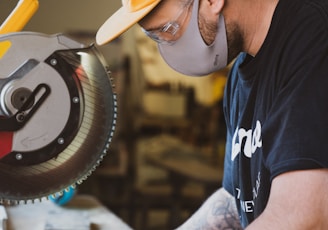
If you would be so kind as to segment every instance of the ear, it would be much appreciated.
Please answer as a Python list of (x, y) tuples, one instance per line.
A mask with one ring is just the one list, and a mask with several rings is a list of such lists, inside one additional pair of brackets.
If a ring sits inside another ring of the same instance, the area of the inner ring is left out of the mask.
[(208, 4), (209, 9), (212, 14), (217, 15), (221, 13), (225, 2), (225, 0), (201, 0), (202, 2), (206, 2), (206, 4)]

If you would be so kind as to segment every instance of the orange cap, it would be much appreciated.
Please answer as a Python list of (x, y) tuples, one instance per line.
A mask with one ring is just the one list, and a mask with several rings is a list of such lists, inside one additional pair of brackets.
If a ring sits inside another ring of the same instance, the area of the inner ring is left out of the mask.
[(122, 0), (122, 7), (119, 9), (109, 18), (106, 21), (99, 29), (96, 35), (96, 41), (98, 45), (102, 45), (107, 43), (111, 41), (123, 33), (139, 21), (151, 11), (161, 0)]

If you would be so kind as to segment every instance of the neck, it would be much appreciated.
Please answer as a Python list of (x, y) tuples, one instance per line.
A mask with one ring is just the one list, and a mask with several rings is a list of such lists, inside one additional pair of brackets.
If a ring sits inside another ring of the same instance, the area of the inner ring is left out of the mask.
[[(224, 14), (226, 15), (228, 21), (235, 25), (239, 28), (239, 33), (242, 38), (242, 51), (254, 56), (257, 54), (263, 44), (266, 37), (268, 33), (271, 23), (274, 11), (277, 5), (279, 0), (231, 0), (227, 3)], [(230, 36), (234, 36), (233, 34)]]

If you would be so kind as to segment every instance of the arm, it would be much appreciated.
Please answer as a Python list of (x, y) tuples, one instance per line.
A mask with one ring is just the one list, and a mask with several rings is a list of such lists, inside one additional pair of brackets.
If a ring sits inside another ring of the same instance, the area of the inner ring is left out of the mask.
[(315, 170), (304, 170), (285, 173), (276, 177), (273, 181), (270, 196), (267, 207), (264, 211), (246, 230), (274, 230), (278, 229), (299, 230), (323, 230), (328, 229), (328, 169), (317, 169)]
[(241, 230), (238, 213), (237, 211), (234, 197), (229, 194), (225, 189), (221, 188), (215, 192), (212, 196), (210, 196), (197, 212), (190, 217), (178, 230), (198, 230), (202, 229), (211, 230)]

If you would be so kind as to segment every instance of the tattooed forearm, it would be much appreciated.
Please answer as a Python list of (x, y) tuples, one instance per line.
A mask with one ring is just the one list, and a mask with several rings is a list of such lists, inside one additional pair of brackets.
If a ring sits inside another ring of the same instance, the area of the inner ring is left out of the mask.
[(240, 225), (238, 214), (235, 203), (235, 199), (233, 197), (229, 196), (224, 199), (220, 199), (216, 201), (213, 202), (212, 208), (212, 212), (211, 214), (213, 219), (213, 223), (216, 223), (216, 228), (214, 229), (225, 230), (237, 230), (242, 229)]
[(238, 214), (236, 207), (234, 198), (223, 189), (220, 189), (211, 196), (202, 206), (186, 223), (181, 226), (178, 230), (238, 230), (242, 230), (239, 219)]

